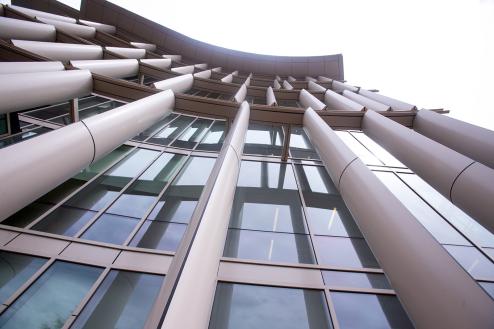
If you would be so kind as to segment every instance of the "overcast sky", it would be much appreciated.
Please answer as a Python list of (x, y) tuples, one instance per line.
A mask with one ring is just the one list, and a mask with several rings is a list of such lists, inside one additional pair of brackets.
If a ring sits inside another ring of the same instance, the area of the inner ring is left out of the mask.
[[(112, 2), (195, 39), (228, 48), (262, 54), (283, 55), (322, 55), (339, 53), (343, 54), (345, 77), (348, 82), (362, 87), (379, 89), (383, 94), (414, 104), (421, 108), (444, 108), (451, 111), (451, 116), (494, 130), (494, 0), (415, 0), (411, 1), (383, 0), (322, 0), (318, 1), (262, 0), (235, 1), (231, 0), (188, 0), (174, 1), (152, 0), (141, 1), (129, 0), (113, 0)], [(78, 7), (79, 1), (65, 0), (74, 4)]]

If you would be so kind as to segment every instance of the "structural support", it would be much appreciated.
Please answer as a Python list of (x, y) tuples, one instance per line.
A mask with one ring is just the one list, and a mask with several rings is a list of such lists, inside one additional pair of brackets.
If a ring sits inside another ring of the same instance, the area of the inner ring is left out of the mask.
[(153, 87), (158, 89), (165, 90), (171, 89), (175, 92), (183, 93), (189, 90), (193, 87), (194, 79), (193, 74), (187, 74), (168, 79), (156, 82), (152, 84)]
[[(248, 127), (250, 109), (248, 103), (244, 101), (240, 107), (213, 171), (218, 170), (215, 179), (209, 179), (207, 185), (214, 184), (207, 199), (207, 203), (201, 210), (199, 204), (194, 213), (192, 222), (197, 211), (201, 211), (201, 218), (191, 245), (181, 265), (181, 273), (178, 279), (161, 328), (166, 329), (186, 328), (191, 329), (203, 329), (207, 328), (215, 292), (217, 280), (217, 273), (225, 242), (227, 233), (231, 209), (233, 202), (246, 132)], [(182, 255), (177, 254), (170, 268), (172, 270)], [(169, 273), (166, 284), (173, 284)], [(182, 248), (178, 251), (187, 251)]]
[(324, 110), (327, 106), (310, 93), (304, 89), (303, 88), (300, 92), (299, 97), (299, 101), (301, 105), (305, 108), (311, 107), (315, 110)]
[(130, 42), (131, 45), (137, 48), (143, 49), (151, 51), (155, 51), (156, 50), (156, 46), (155, 44), (145, 43), (134, 42)]
[(271, 86), (269, 86), (266, 90), (266, 104), (269, 106), (277, 106), (277, 103), (275, 95), (273, 90)]
[(221, 79), (219, 80), (222, 82), (228, 83), (232, 83), (233, 79), (233, 74), (229, 74), (227, 75)]
[(403, 305), (417, 328), (492, 328), (494, 324), (494, 302), (472, 278), (458, 264), (405, 207), (349, 149), (323, 120), (311, 108), (304, 113), (304, 127), (317, 150), (329, 174), (337, 187), (366, 240), (398, 295)]
[(322, 86), (311, 80), (309, 81), (308, 82), (308, 90), (311, 91), (322, 92), (326, 92), (327, 89)]
[(140, 59), (139, 61), (142, 63), (153, 66), (154, 67), (162, 69), (169, 69), (171, 65), (172, 61), (171, 59), (167, 58), (160, 59), (156, 59), (152, 58), (154, 59)]
[(0, 150), (0, 194), (0, 220), (4, 219), (27, 205), (65, 181), (93, 162), (99, 159), (129, 139), (171, 113), (174, 106), (174, 95), (172, 91), (164, 91), (73, 124), (55, 130)]
[(360, 111), (365, 111), (365, 106), (355, 102), (333, 91), (328, 89), (324, 96), (324, 103), (328, 106), (328, 110), (339, 110)]
[(211, 77), (212, 71), (213, 70), (206, 70), (196, 73), (195, 72), (193, 76), (196, 77), (205, 79), (209, 79)]
[(53, 62), (0, 62), (0, 74), (28, 73), (41, 72), (47, 72), (62, 71), (65, 69), (63, 64), (58, 61)]
[(105, 50), (109, 51), (115, 54), (131, 59), (140, 59), (145, 58), (146, 54), (146, 50), (144, 49), (133, 48), (115, 47), (105, 47)]
[(55, 27), (51, 25), (21, 20), (14, 19), (0, 16), (0, 39), (25, 39), (39, 41), (55, 41), (56, 37), (56, 31)]
[(273, 82), (273, 85), (275, 89), (281, 89), (282, 87), (279, 82), (279, 81), (275, 79)]
[(491, 168), (494, 168), (494, 132), (490, 130), (480, 127), (428, 110), (420, 110), (417, 114), (414, 120), (413, 129), (421, 134), (463, 154)]
[(4, 100), (8, 99), (8, 102), (4, 101), (0, 102), (0, 113), (10, 112), (28, 109), (38, 106), (49, 105), (90, 94), (92, 90), (92, 74), (87, 70), (72, 70), (68, 71), (42, 72), (0, 75), (0, 99)]
[(70, 113), (69, 113), (71, 120), (72, 123), (78, 122), (79, 120), (79, 111), (78, 100), (79, 99), (75, 98), (71, 100), (70, 101)]
[(378, 93), (367, 90), (361, 88), (358, 91), (359, 94), (366, 97), (386, 105), (390, 106), (392, 110), (397, 111), (412, 111), (417, 109), (418, 108), (414, 105), (403, 102), (390, 97), (379, 94)]
[(293, 90), (293, 86), (286, 80), (284, 80), (282, 84), (283, 88), (287, 90)]
[(26, 15), (32, 18), (39, 17), (43, 17), (60, 21), (74, 24), (77, 22), (76, 19), (64, 16), (58, 15), (36, 10), (18, 6), (14, 5), (9, 5), (9, 7)]
[(368, 111), (364, 116), (362, 124), (363, 131), (416, 173), (452, 202), (473, 217), (482, 225), (494, 233), (494, 183), (494, 170), (418, 133), (399, 124), (373, 111)]
[(379, 112), (390, 111), (391, 107), (388, 105), (383, 104), (371, 99), (361, 95), (348, 90), (344, 90), (342, 93), (343, 96), (349, 99), (366, 107), (367, 109)]
[(18, 40), (12, 40), (13, 45), (36, 54), (55, 60), (65, 61), (76, 60), (88, 60), (103, 59), (103, 51), (102, 47), (96, 45), (74, 44), (65, 43), (45, 42)]
[(347, 84), (333, 79), (331, 87), (335, 92), (339, 92), (340, 93), (344, 91), (344, 90), (348, 90), (357, 93), (359, 90), (359, 88)]
[(135, 59), (117, 59), (111, 60), (92, 60), (74, 61), (70, 61), (71, 66), (81, 69), (85, 69), (89, 70), (94, 73), (111, 77), (116, 78), (121, 78), (132, 77), (138, 74), (139, 68), (139, 62)]
[(46, 24), (53, 25), (57, 30), (73, 35), (83, 38), (90, 39), (94, 38), (97, 30), (93, 27), (86, 26), (78, 24), (70, 23), (52, 19), (37, 16), (36, 19)]
[(241, 85), (241, 86), (237, 92), (234, 96), (234, 98), (235, 102), (240, 103), (244, 101), (246, 97), (247, 93), (247, 87), (245, 83)]

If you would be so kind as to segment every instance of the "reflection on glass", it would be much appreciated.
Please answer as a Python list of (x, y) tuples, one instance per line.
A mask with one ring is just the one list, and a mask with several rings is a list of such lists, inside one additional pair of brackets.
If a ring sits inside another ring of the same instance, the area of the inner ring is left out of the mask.
[(490, 296), (494, 299), (494, 283), (492, 282), (479, 282), (479, 283)]
[(182, 148), (193, 149), (199, 141), (203, 138), (212, 122), (212, 120), (198, 118), (193, 124), (189, 127), (173, 142), (171, 146)]
[[(36, 201), (14, 214), (2, 222), (2, 224), (20, 227), (25, 227), (44, 213), (54, 205), (58, 203), (71, 193), (101, 172), (107, 169), (110, 164), (123, 155), (130, 151), (131, 147), (125, 146), (121, 146), (110, 153), (101, 159), (90, 165), (68, 180), (43, 196)], [(60, 216), (54, 216), (52, 219), (49, 215), (47, 221), (57, 221)]]
[(151, 220), (168, 221), (182, 223), (188, 223), (197, 203), (198, 199), (215, 163), (215, 159), (202, 157), (191, 157), (187, 162), (179, 174), (160, 199), (147, 218)]
[(167, 116), (150, 127), (139, 134), (132, 138), (134, 140), (143, 141), (147, 139), (148, 137), (152, 136), (162, 129), (163, 129), (165, 125), (169, 123), (172, 120), (177, 117), (177, 115), (173, 113)]
[(73, 236), (74, 235), (97, 214), (97, 212), (69, 207), (61, 206), (55, 210), (49, 215), (32, 227), (32, 229), (45, 232), (69, 236)]
[(147, 142), (152, 143), (163, 145), (167, 145), (183, 132), (194, 120), (194, 117), (184, 116), (180, 116), (163, 129), (151, 137)]
[(374, 154), (383, 162), (388, 166), (401, 167), (406, 167), (392, 155), (386, 150), (379, 145), (366, 135), (360, 132), (351, 132), (350, 134), (352, 135), (366, 147)]
[(81, 191), (65, 203), (71, 206), (90, 210), (97, 211), (104, 207), (107, 203), (115, 198), (123, 187), (127, 184), (157, 156), (160, 152), (142, 149), (138, 149), (126, 157), (104, 174), (87, 186)]
[(307, 219), (312, 233), (320, 235), (328, 235), (350, 237), (362, 237), (360, 232), (352, 217), (328, 174), (324, 167), (316, 166), (296, 165), (295, 167), (305, 202)]
[(103, 270), (99, 268), (58, 261), (53, 264), (46, 272), (3, 313), (0, 316), (0, 327), (3, 329), (16, 329), (23, 328), (42, 329), (46, 328), (57, 329), (61, 328), (94, 283)]
[(38, 127), (40, 128), (35, 128), (31, 130), (19, 133), (0, 139), (0, 148), (2, 148), (21, 142), (32, 138), (51, 131), (53, 130), (48, 128), (42, 127)]
[(478, 250), (474, 247), (456, 246), (448, 245), (444, 245), (444, 247), (456, 260), (462, 267), (476, 279), (489, 279), (494, 280), (494, 264), (485, 256)]
[(108, 329), (112, 328), (125, 329), (136, 329), (143, 328), (163, 281), (163, 277), (158, 275), (112, 270), (104, 280), (101, 285), (97, 290), (71, 328), (76, 329)]
[(437, 239), (439, 243), (444, 244), (471, 245), (464, 237), (463, 237), (449, 224), (397, 177), (394, 173), (374, 171), (374, 173), (386, 186), (405, 206), (432, 235)]
[(0, 251), (0, 302), (4, 302), (26, 282), (35, 272), (39, 270), (46, 261), (47, 259), (8, 252)]
[(291, 128), (290, 143), (290, 151), (291, 157), (295, 158), (310, 159), (319, 159), (318, 155), (311, 143), (303, 128), (295, 126)]
[(296, 190), (297, 188), (295, 177), (290, 165), (266, 162), (242, 161), (237, 186), (244, 187), (257, 187), (275, 189)]
[(413, 326), (398, 300), (395, 296), (351, 293), (333, 292), (331, 295), (334, 305), (336, 311), (336, 315), (341, 328), (346, 329), (362, 328), (369, 329), (385, 329), (389, 328), (402, 329), (413, 329)]
[(390, 285), (384, 274), (374, 273), (348, 272), (338, 271), (322, 271), (323, 277), (325, 284), (329, 286), (344, 287), (366, 288), (383, 289), (391, 289)]
[(181, 155), (176, 155), (168, 153), (163, 153), (144, 173), (140, 175), (138, 179), (127, 189), (124, 191), (106, 212), (108, 213), (133, 217), (137, 218), (141, 218), (152, 204), (154, 203), (158, 195), (168, 182), (176, 171), (180, 168), (186, 158)]
[(138, 224), (139, 220), (131, 217), (120, 216), (109, 214), (102, 214), (97, 220), (80, 238), (91, 240), (116, 244), (123, 244), (134, 228)]
[(223, 144), (226, 134), (226, 125), (225, 121), (216, 121), (211, 127), (196, 149), (198, 150), (213, 151), (219, 151)]
[(478, 242), (481, 246), (488, 247), (494, 247), (494, 235), (475, 220), (469, 216), (453, 204), (418, 176), (414, 174), (399, 174), (400, 177), (408, 184), (440, 213), (446, 218), (458, 229), (464, 234), (471, 239)]
[(215, 298), (209, 326), (210, 329), (325, 329), (332, 328), (331, 321), (324, 295), (322, 291), (303, 289), (284, 288), (250, 285), (224, 283), (220, 282), (217, 286)]
[(315, 263), (309, 236), (304, 234), (277, 233), (269, 232), (229, 229), (226, 241), (224, 253), (225, 257), (262, 260), (277, 262), (302, 263), (307, 263), (311, 264)]
[(140, 228), (135, 237), (134, 237), (129, 245), (142, 248), (155, 249), (169, 251), (176, 251), (188, 225), (175, 223), (159, 221), (152, 221), (146, 220), (142, 227)]
[(382, 165), (384, 164), (380, 161), (367, 149), (348, 132), (346, 131), (336, 131), (336, 133), (340, 138), (365, 164), (370, 165)]
[(245, 154), (251, 154), (270, 155), (281, 156), (284, 138), (284, 133), (281, 125), (273, 126), (265, 124), (255, 123), (250, 123), (246, 136), (244, 151)]
[(313, 239), (314, 246), (319, 264), (323, 264), (342, 267), (365, 268), (378, 268), (379, 266), (367, 244), (364, 239), (358, 238), (329, 237), (323, 236), (315, 236)]

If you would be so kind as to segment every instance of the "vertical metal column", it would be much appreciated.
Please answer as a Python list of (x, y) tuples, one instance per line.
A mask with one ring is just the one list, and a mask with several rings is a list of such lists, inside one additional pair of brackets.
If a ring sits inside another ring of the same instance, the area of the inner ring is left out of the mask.
[(319, 117), (315, 111), (309, 108), (304, 115), (304, 126), (319, 154), (328, 172), (372, 250), (389, 279), (403, 305), (417, 328), (492, 328), (494, 324), (494, 302), (472, 278), (458, 264), (405, 207), (340, 139), (328, 125)]
[[(163, 323), (161, 328), (166, 329), (186, 328), (191, 329), (207, 328), (215, 292), (218, 267), (223, 252), (240, 165), (244, 142), (250, 115), (250, 109), (248, 103), (244, 101), (241, 105), (221, 152), (214, 169), (192, 218), (190, 226), (184, 240), (189, 237), (188, 246), (181, 248), (188, 241), (184, 241), (176, 255), (167, 278), (168, 286), (163, 288), (168, 290), (169, 299)], [(193, 223), (195, 218), (199, 219)]]

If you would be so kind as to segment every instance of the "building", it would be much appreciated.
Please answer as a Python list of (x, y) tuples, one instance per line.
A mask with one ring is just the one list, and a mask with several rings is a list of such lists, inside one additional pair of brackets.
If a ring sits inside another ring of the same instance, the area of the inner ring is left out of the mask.
[(297, 58), (256, 55), (233, 51), (195, 41), (103, 0), (83, 0), (80, 13), (53, 0), (21, 1), (0, 8), (0, 261), (0, 328), (212, 328), (494, 328), (494, 132), (444, 116), (444, 110), (417, 110), (416, 106), (344, 82), (342, 55)]

